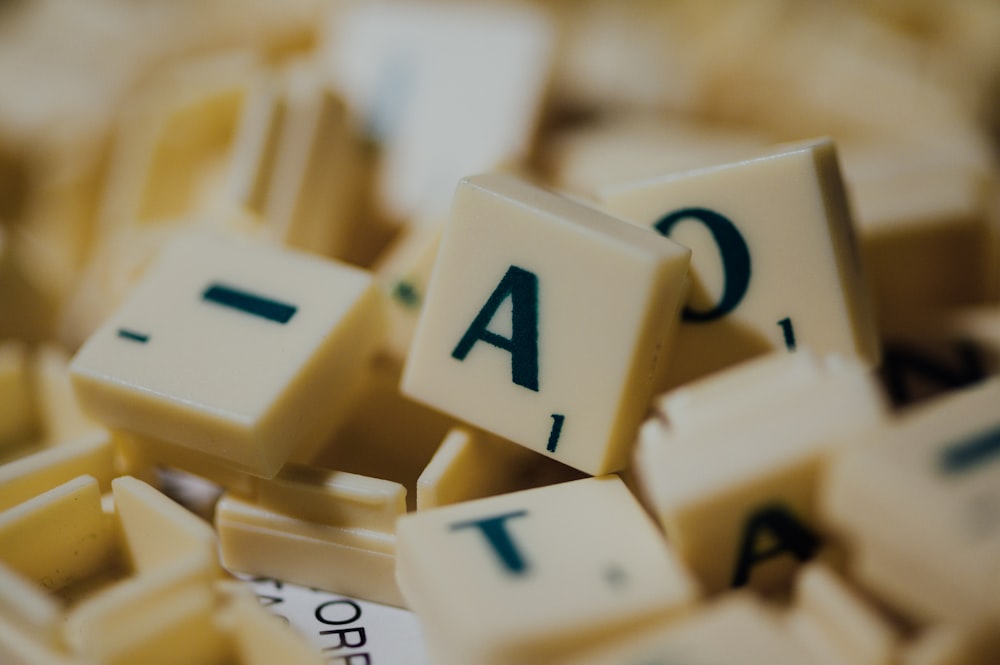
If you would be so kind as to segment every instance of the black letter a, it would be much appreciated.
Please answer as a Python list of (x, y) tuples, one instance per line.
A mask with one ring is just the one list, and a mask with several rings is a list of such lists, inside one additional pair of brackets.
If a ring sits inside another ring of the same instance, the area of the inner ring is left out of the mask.
[[(476, 342), (481, 340), (511, 353), (512, 382), (538, 392), (538, 305), (538, 278), (534, 273), (515, 266), (511, 266), (464, 334), (452, 353), (452, 357), (463, 361)], [(487, 327), (500, 306), (509, 295), (512, 301), (512, 335), (510, 339), (489, 331)]]
[[(753, 513), (745, 526), (732, 582), (733, 587), (743, 586), (749, 581), (751, 570), (758, 562), (777, 556), (784, 552), (791, 552), (800, 562), (810, 559), (819, 547), (819, 538), (787, 510), (780, 505), (769, 505)], [(766, 530), (772, 534), (776, 542), (775, 546), (757, 552), (757, 539), (761, 532)]]

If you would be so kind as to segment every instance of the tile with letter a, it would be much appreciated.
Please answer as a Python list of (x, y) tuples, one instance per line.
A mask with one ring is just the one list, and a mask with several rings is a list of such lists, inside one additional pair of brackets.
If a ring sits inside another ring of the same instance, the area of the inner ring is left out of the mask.
[(402, 390), (407, 395), (493, 433), (594, 475), (625, 467), (628, 452), (653, 390), (653, 377), (676, 326), (686, 283), (689, 251), (664, 237), (508, 175), (489, 174), (465, 179), (459, 183), (449, 223), (446, 227), (402, 380)]
[(445, 664), (551, 663), (558, 657), (580, 651), (609, 636), (666, 617), (690, 606), (698, 595), (696, 585), (620, 478), (613, 475), (574, 481), (421, 511), (401, 518), (397, 525), (397, 578), (408, 604), (420, 617), (434, 662)]
[(1000, 618), (1000, 419), (995, 408), (1000, 398), (1000, 380), (994, 379), (959, 391), (906, 411), (896, 420), (860, 439), (857, 447), (846, 451), (836, 459), (826, 477), (823, 507), (828, 520), (842, 533), (850, 546), (851, 575), (899, 611), (920, 621), (997, 622)]
[(872, 366), (878, 362), (878, 341), (865, 281), (862, 273), (834, 145), (829, 139), (780, 147), (772, 154), (740, 162), (604, 188), (597, 195), (610, 212), (653, 228), (692, 249), (692, 288), (662, 387), (673, 387), (770, 350), (808, 346), (820, 354), (832, 352), (856, 356)]
[(773, 353), (698, 380), (656, 399), (653, 416), (641, 428), (632, 467), (642, 491), (679, 555), (689, 564), (709, 594), (747, 585), (760, 592), (779, 593), (786, 590), (801, 563), (824, 555), (825, 540), (816, 506), (819, 475), (832, 451), (851, 442), (857, 434), (878, 425), (889, 416), (876, 379), (860, 363), (834, 355), (819, 359), (806, 348), (794, 354)]
[(377, 293), (369, 273), (346, 265), (288, 250), (220, 236), (191, 234), (180, 237), (165, 250), (116, 313), (89, 338), (71, 363), (71, 378), (83, 406), (110, 427), (119, 428), (149, 440), (200, 451), (236, 469), (261, 477), (273, 477), (296, 448), (323, 440), (340, 421), (356, 376), (381, 340), (382, 320)]

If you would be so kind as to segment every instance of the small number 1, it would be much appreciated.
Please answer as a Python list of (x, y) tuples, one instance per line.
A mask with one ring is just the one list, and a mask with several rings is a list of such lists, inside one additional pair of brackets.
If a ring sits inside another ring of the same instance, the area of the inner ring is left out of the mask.
[(790, 351), (794, 351), (796, 347), (796, 343), (793, 326), (790, 318), (788, 317), (782, 319), (777, 322), (782, 330), (786, 347)]
[(553, 422), (548, 442), (546, 449), (550, 452), (555, 452), (558, 441), (560, 436), (563, 423), (565, 418), (564, 415), (558, 414), (551, 414)]

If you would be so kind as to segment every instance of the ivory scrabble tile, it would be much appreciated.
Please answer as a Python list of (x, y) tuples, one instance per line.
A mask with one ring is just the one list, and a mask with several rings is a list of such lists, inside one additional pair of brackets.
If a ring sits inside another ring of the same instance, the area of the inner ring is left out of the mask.
[(810, 563), (797, 576), (793, 606), (786, 616), (787, 627), (803, 644), (823, 662), (833, 665), (892, 665), (896, 663), (902, 632), (856, 588), (845, 578), (823, 563)]
[(680, 612), (699, 595), (695, 583), (621, 480), (613, 475), (574, 481), (441, 507), (404, 516), (397, 524), (398, 546), (397, 578), (409, 606), (419, 615), (429, 643), (441, 663), (547, 663), (623, 630)]
[(80, 476), (0, 513), (0, 561), (40, 586), (51, 591), (55, 591), (96, 574), (111, 564), (116, 547), (114, 534), (102, 510), (100, 491), (96, 480), (88, 476)]
[(382, 353), (400, 364), (405, 361), (424, 302), (428, 284), (436, 257), (444, 225), (442, 221), (408, 226), (378, 260), (373, 269), (387, 302), (387, 330), (386, 339)]
[(994, 266), (997, 249), (995, 222), (996, 179), (989, 154), (983, 154), (981, 142), (936, 146), (868, 140), (844, 145), (844, 176), (850, 192), (857, 223), (859, 245), (868, 271), (881, 329), (922, 312), (983, 303), (996, 299), (998, 283)]
[(406, 219), (418, 212), (438, 214), (447, 210), (455, 182), (463, 176), (489, 169), (504, 159), (529, 152), (554, 57), (556, 29), (544, 11), (528, 4), (446, 5), (435, 3), (384, 2), (359, 4), (331, 16), (323, 50), (334, 84), (343, 92), (349, 105), (365, 122), (365, 134), (383, 150), (377, 181), (380, 207), (393, 217)]
[(472, 424), (589, 473), (599, 474), (624, 468), (636, 430), (646, 410), (657, 368), (667, 354), (686, 287), (689, 251), (666, 238), (507, 175), (490, 174), (463, 179), (457, 188), (450, 221), (444, 235), (400, 387), (405, 394)]
[(249, 52), (230, 52), (176, 64), (137, 94), (125, 110), (118, 126), (99, 214), (99, 233), (104, 234), (121, 225), (169, 222), (197, 210), (207, 195), (207, 185), (220, 165), (229, 157), (242, 104), (253, 84), (258, 63), (255, 55)]
[(871, 366), (877, 364), (879, 355), (877, 335), (833, 142), (827, 140), (784, 146), (762, 157), (684, 173), (608, 187), (599, 192), (599, 200), (612, 213), (651, 227), (692, 249), (692, 288), (663, 385), (670, 388), (767, 351), (808, 346), (818, 353), (836, 352), (858, 357)]
[(456, 427), (450, 430), (417, 481), (416, 509), (421, 510), (479, 498), (579, 479), (584, 476), (579, 471), (497, 437), (470, 428)]
[(99, 484), (101, 492), (109, 492), (111, 480), (117, 475), (114, 440), (111, 434), (104, 430), (96, 430), (62, 442), (58, 445), (40, 450), (0, 466), (0, 510), (5, 510), (82, 475), (93, 477)]
[(31, 363), (29, 352), (26, 345), (17, 341), (6, 341), (0, 345), (0, 404), (0, 459), (7, 451), (15, 448), (35, 435), (38, 425), (36, 400), (33, 393), (29, 368)]
[(906, 615), (920, 620), (997, 621), (1000, 616), (1000, 470), (1000, 423), (994, 406), (1000, 398), (1000, 381), (992, 379), (908, 410), (894, 420), (860, 438), (857, 445), (836, 458), (825, 479), (824, 514), (848, 542), (852, 576)]
[(227, 494), (220, 499), (216, 509), (215, 525), (219, 535), (221, 561), (228, 570), (266, 576), (394, 606), (406, 605), (393, 576), (396, 559), (396, 535), (379, 526), (374, 529), (318, 523), (294, 516)]
[(39, 346), (35, 352), (32, 365), (34, 382), (43, 440), (49, 446), (91, 435), (104, 428), (82, 411), (72, 387), (69, 375), (70, 354), (62, 348), (50, 343)]
[(688, 616), (651, 627), (641, 632), (604, 645), (581, 657), (558, 661), (558, 665), (671, 665), (678, 663), (725, 665), (773, 665), (777, 663), (803, 665), (819, 665), (827, 663), (813, 656), (786, 629), (778, 612), (751, 594), (735, 593), (700, 608)]
[(383, 329), (380, 305), (371, 277), (360, 269), (288, 250), (215, 235), (183, 235), (167, 247), (121, 307), (83, 346), (71, 363), (71, 376), (82, 405), (105, 424), (159, 441), (200, 451), (234, 468), (262, 477), (274, 476), (295, 449), (323, 440), (342, 417), (354, 379), (378, 344)]
[(295, 62), (273, 79), (261, 80), (250, 90), (237, 127), (225, 188), (229, 197), (259, 215), (263, 229), (269, 238), (289, 246), (332, 257), (343, 257), (358, 208), (362, 163), (353, 125), (344, 105), (315, 67), (302, 62)]
[(817, 511), (818, 477), (830, 453), (852, 441), (856, 433), (875, 426), (889, 417), (876, 377), (856, 361), (832, 356), (820, 360), (806, 348), (794, 354), (772, 353), (705, 378), (656, 399), (655, 414), (641, 427), (634, 468), (639, 484), (675, 548), (710, 593), (747, 585), (762, 591), (775, 592), (786, 590), (798, 565), (821, 554), (827, 536)]

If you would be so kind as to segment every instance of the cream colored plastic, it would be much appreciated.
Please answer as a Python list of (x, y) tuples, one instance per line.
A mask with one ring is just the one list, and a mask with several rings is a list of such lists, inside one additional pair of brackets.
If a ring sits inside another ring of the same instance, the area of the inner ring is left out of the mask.
[(98, 435), (95, 431), (103, 429), (98, 423), (82, 411), (72, 387), (69, 375), (70, 356), (63, 348), (50, 344), (46, 344), (37, 348), (33, 360), (33, 368), (34, 386), (38, 396), (37, 402), (44, 441), (50, 445), (74, 440), (79, 438)]
[(87, 475), (96, 479), (102, 492), (110, 491), (111, 480), (117, 475), (115, 459), (116, 451), (112, 435), (103, 430), (96, 430), (49, 448), (41, 450), (0, 466), (0, 510), (6, 510), (82, 475)]
[(27, 442), (33, 435), (37, 428), (36, 406), (31, 384), (29, 369), (30, 361), (27, 346), (19, 341), (7, 341), (0, 344), (0, 460), (4, 457), (5, 452)]
[(777, 664), (826, 665), (826, 662), (812, 656), (785, 628), (778, 613), (754, 595), (743, 593), (734, 593), (709, 605), (699, 607), (692, 615), (659, 625), (596, 649), (586, 656), (559, 661), (557, 665), (647, 665), (682, 663), (722, 665), (773, 665)]
[(833, 142), (826, 139), (781, 147), (764, 157), (606, 188), (598, 194), (603, 205), (612, 213), (658, 229), (693, 250), (691, 295), (662, 386), (673, 387), (767, 351), (807, 346), (819, 353), (839, 352), (875, 366), (879, 358), (878, 338), (856, 249), (848, 206)]
[(103, 663), (219, 662), (226, 645), (211, 621), (216, 602), (211, 587), (221, 572), (217, 562), (215, 537), (210, 526), (145, 483), (130, 477), (119, 477), (112, 482), (115, 529), (118, 535), (122, 561), (128, 576), (96, 593), (86, 596), (67, 611), (64, 635), (70, 650)]
[(225, 182), (215, 207), (221, 211), (235, 203), (251, 213), (241, 230), (259, 233), (278, 243), (337, 258), (344, 256), (358, 210), (362, 165), (358, 139), (342, 102), (333, 92), (314, 63), (299, 60), (277, 73), (261, 72), (248, 91), (239, 119)]
[(115, 548), (114, 536), (101, 507), (101, 497), (97, 481), (90, 476), (81, 476), (4, 511), (0, 516), (0, 561), (40, 586), (54, 591), (91, 576), (110, 565)]
[(319, 71), (300, 66), (290, 68), (285, 77), (279, 141), (274, 149), (273, 168), (262, 212), (273, 238), (286, 245), (333, 257), (344, 256), (357, 209), (361, 164), (350, 119), (343, 104), (322, 80)]
[(125, 469), (132, 475), (152, 484), (157, 485), (158, 468), (173, 468), (191, 474), (244, 496), (253, 496), (255, 476), (234, 467), (225, 461), (193, 449), (166, 443), (146, 437), (138, 437), (118, 434), (119, 452)]
[(92, 249), (90, 256), (62, 307), (58, 324), (58, 338), (67, 348), (78, 349), (120, 305), (156, 255), (178, 231), (178, 226), (142, 226), (124, 225), (103, 236)]
[(822, 662), (834, 665), (895, 665), (900, 641), (897, 630), (840, 576), (825, 564), (813, 563), (803, 568), (797, 579), (794, 606), (787, 619), (789, 628)]
[(622, 469), (653, 388), (653, 377), (670, 344), (685, 291), (689, 252), (668, 239), (507, 175), (489, 174), (463, 179), (457, 189), (450, 224), (446, 229), (401, 384), (403, 393), (468, 422), (588, 473), (597, 474)]
[(820, 359), (805, 348), (793, 354), (773, 353), (703, 379), (659, 398), (655, 403), (656, 414), (640, 430), (634, 468), (643, 491), (676, 550), (697, 575), (708, 591), (716, 592), (747, 583), (760, 590), (778, 590), (787, 586), (799, 561), (818, 554), (824, 538), (822, 524), (816, 509), (818, 477), (830, 452), (852, 441), (857, 432), (874, 426), (889, 416), (876, 378), (859, 362), (832, 356)]
[(1000, 397), (1000, 381), (992, 379), (905, 412), (897, 419), (859, 439), (858, 445), (839, 456), (825, 477), (824, 513), (851, 546), (851, 575), (906, 615), (923, 620), (937, 619), (962, 622), (997, 621), (1000, 616), (1000, 578), (995, 574), (1000, 564), (1000, 528), (996, 508), (1000, 499), (1000, 423), (994, 407)]
[(978, 624), (945, 624), (934, 625), (925, 630), (902, 649), (899, 658), (900, 665), (991, 665), (1000, 659), (1000, 638), (995, 624), (986, 623)]
[(547, 663), (622, 631), (684, 610), (699, 596), (696, 584), (619, 478), (614, 475), (575, 481), (452, 505), (407, 515), (399, 520), (397, 578), (408, 604), (420, 615), (429, 646), (440, 663)]
[(402, 365), (407, 356), (427, 292), (427, 288), (440, 243), (444, 220), (437, 222), (408, 226), (379, 259), (373, 269), (387, 302), (387, 334), (382, 353)]
[(380, 531), (394, 533), (396, 518), (406, 512), (406, 489), (397, 483), (361, 475), (296, 464), (287, 464), (277, 476), (270, 480), (258, 480), (256, 484), (256, 499), (261, 507), (317, 524)]
[(318, 651), (307, 646), (303, 638), (279, 618), (269, 613), (252, 594), (238, 594), (231, 600), (229, 612), (233, 615), (231, 629), (238, 662), (244, 665), (274, 665), (278, 663), (287, 663), (297, 665), (321, 665), (326, 662)]
[(171, 68), (138, 95), (135, 102), (126, 110), (118, 128), (100, 210), (99, 231), (102, 237), (121, 225), (169, 222), (190, 214), (207, 203), (211, 181), (230, 155), (240, 110), (255, 77), (256, 56), (249, 52), (230, 52), (184, 62)]
[(500, 494), (582, 478), (582, 473), (497, 437), (466, 428), (452, 428), (417, 480), (416, 509), (422, 510)]
[[(128, 476), (112, 480), (112, 498), (106, 509), (96, 479), (84, 474), (0, 513), (0, 633), (12, 628), (25, 633), (23, 638), (7, 646), (26, 662), (50, 662), (44, 659), (70, 654), (86, 663), (170, 662), (161, 658), (186, 656), (189, 645), (198, 643), (197, 630), (185, 644), (166, 647), (155, 638), (180, 622), (185, 630), (205, 622), (197, 615), (201, 595), (219, 576), (215, 536), (209, 526), (146, 484)], [(50, 474), (64, 470), (53, 464), (44, 469)], [(59, 448), (52, 448), (34, 457), (51, 456)], [(212, 609), (215, 602), (209, 597), (207, 608)]]
[(544, 145), (545, 166), (555, 184), (584, 196), (594, 196), (602, 188), (610, 185), (722, 164), (759, 153), (766, 145), (763, 138), (746, 129), (729, 126), (719, 126), (678, 118), (664, 119), (661, 114), (624, 114), (600, 123), (571, 126), (558, 133)]
[(195, 448), (239, 470), (263, 477), (273, 476), (296, 448), (318, 444), (336, 425), (344, 410), (346, 393), (377, 346), (383, 329), (380, 305), (371, 277), (362, 270), (303, 254), (215, 235), (191, 234), (172, 242), (118, 311), (90, 338), (71, 363), (71, 376), (82, 405), (108, 425), (179, 446)]
[(322, 55), (330, 66), (335, 87), (342, 90), (350, 107), (363, 118), (366, 134), (382, 148), (382, 162), (377, 183), (380, 206), (394, 217), (405, 219), (421, 211), (433, 217), (446, 212), (458, 179), (485, 170), (510, 156), (528, 153), (538, 119), (552, 61), (557, 32), (543, 11), (529, 5), (449, 5), (391, 2), (356, 4), (330, 18)]
[(230, 495), (224, 495), (217, 504), (215, 524), (219, 537), (221, 562), (229, 570), (261, 575), (396, 606), (405, 606), (393, 577), (396, 555), (396, 535), (383, 531), (318, 524), (279, 513)]
[(417, 480), (432, 458), (449, 429), (456, 424), (455, 419), (402, 395), (399, 389), (401, 367), (381, 356), (376, 356), (362, 382), (357, 387), (356, 399), (345, 422), (323, 446), (309, 455), (296, 454), (291, 461), (396, 483), (406, 489), (407, 510), (415, 510)]
[(955, 163), (946, 154), (926, 156), (899, 154), (883, 147), (866, 158), (859, 158), (855, 176), (848, 179), (855, 207), (861, 251), (870, 275), (880, 320), (890, 323), (915, 312), (980, 303), (997, 294), (990, 265), (996, 258), (996, 242), (991, 210), (996, 186), (987, 170), (965, 163)]

